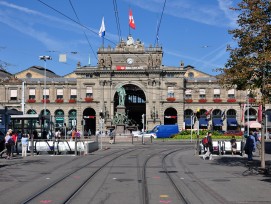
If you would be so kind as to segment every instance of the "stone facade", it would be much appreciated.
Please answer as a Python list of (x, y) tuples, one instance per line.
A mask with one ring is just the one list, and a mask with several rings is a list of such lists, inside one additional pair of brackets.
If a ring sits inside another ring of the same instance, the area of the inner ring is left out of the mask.
[[(45, 109), (50, 112), (52, 122), (59, 124), (54, 128), (62, 128), (65, 122), (68, 128), (76, 127), (81, 130), (95, 132), (99, 129), (112, 126), (112, 121), (118, 105), (118, 95), (115, 91), (120, 87), (124, 87), (127, 93), (125, 107), (125, 111), (129, 118), (133, 120), (139, 129), (143, 128), (142, 117), (144, 113), (144, 129), (150, 129), (159, 124), (178, 124), (180, 129), (190, 129), (194, 115), (198, 110), (201, 119), (192, 124), (192, 128), (211, 129), (222, 130), (239, 129), (248, 119), (242, 120), (243, 104), (248, 103), (247, 91), (227, 90), (220, 87), (215, 77), (197, 70), (191, 66), (186, 66), (181, 62), (179, 67), (166, 66), (162, 64), (163, 51), (161, 47), (151, 47), (146, 48), (142, 42), (138, 40), (134, 41), (130, 35), (126, 41), (121, 41), (115, 48), (107, 47), (101, 47), (98, 51), (98, 66), (82, 66), (79, 62), (75, 71), (62, 77), (47, 69), (34, 66), (19, 73), (8, 79), (2, 80), (0, 86), (1, 93), (0, 101), (3, 106), (19, 110), (24, 109), (25, 113), (35, 112), (39, 114)], [(250, 120), (257, 120), (258, 104), (260, 96), (256, 95), (251, 103)], [(49, 101), (45, 103), (42, 102), (45, 85), (45, 73), (46, 75), (46, 87)], [(100, 120), (101, 115), (105, 120), (105, 127), (101, 127)], [(268, 104), (265, 109), (271, 109)], [(125, 127), (123, 133), (128, 133)], [(203, 119), (208, 124), (204, 125)], [(231, 125), (228, 119), (233, 122)], [(235, 126), (234, 119), (237, 121)]]

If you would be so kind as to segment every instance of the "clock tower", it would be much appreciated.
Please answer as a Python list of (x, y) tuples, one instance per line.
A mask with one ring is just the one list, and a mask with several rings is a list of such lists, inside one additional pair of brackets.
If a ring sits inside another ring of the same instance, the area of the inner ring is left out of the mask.
[(123, 40), (117, 44), (116, 48), (112, 49), (109, 45), (107, 48), (100, 48), (98, 51), (98, 67), (101, 69), (107, 69), (120, 71), (127, 70), (133, 70), (154, 69), (161, 69), (161, 64), (163, 52), (161, 47), (153, 47), (151, 46), (147, 48), (144, 45), (139, 39), (135, 40), (133, 38), (130, 34), (125, 41)]

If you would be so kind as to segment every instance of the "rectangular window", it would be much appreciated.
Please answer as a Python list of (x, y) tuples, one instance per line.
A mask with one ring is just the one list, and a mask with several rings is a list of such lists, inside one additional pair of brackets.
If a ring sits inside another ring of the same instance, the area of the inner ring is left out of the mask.
[(235, 98), (235, 90), (234, 89), (230, 89), (229, 91), (228, 89), (228, 98)]
[(56, 98), (59, 99), (63, 99), (63, 89), (57, 89), (57, 94)]
[(34, 88), (30, 88), (29, 91), (29, 99), (35, 99), (35, 89)]
[(220, 89), (214, 89), (214, 94), (213, 98), (215, 99), (219, 99), (220, 97)]
[(86, 97), (91, 97), (92, 99), (93, 95), (93, 92), (92, 87), (86, 87)]
[(71, 99), (77, 99), (77, 89), (71, 89), (70, 96)]
[(192, 99), (192, 90), (191, 89), (187, 89), (185, 92), (185, 99)]
[(17, 89), (15, 90), (16, 89), (11, 89), (10, 92), (10, 100), (17, 100), (18, 95), (16, 94), (18, 94), (17, 91), (18, 93)]
[(205, 89), (200, 89), (199, 92), (199, 98), (201, 99), (205, 99), (206, 98), (206, 94)]
[(43, 89), (43, 99), (49, 99), (49, 89)]
[(168, 92), (167, 97), (170, 98), (174, 98), (174, 87), (168, 87)]

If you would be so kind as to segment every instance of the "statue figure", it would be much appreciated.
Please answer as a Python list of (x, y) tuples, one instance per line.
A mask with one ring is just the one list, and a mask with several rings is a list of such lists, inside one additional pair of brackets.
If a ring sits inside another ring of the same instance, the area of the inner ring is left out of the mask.
[(119, 98), (119, 105), (124, 106), (125, 102), (126, 91), (125, 90), (123, 87), (119, 87), (117, 90), (117, 91)]

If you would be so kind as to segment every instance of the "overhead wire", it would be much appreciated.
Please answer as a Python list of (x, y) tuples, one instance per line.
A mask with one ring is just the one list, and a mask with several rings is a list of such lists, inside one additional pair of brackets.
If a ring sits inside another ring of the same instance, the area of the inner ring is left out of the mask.
[(166, 0), (164, 2), (162, 11), (159, 22), (157, 26), (156, 34), (155, 39), (155, 43), (153, 44), (157, 45), (158, 44), (159, 34), (161, 24), (164, 12), (166, 4)]
[(119, 38), (119, 43), (121, 40), (121, 31), (119, 18), (118, 13), (118, 9), (116, 0), (113, 0), (113, 4), (115, 13), (115, 17), (116, 21), (118, 34)]
[[(92, 47), (88, 38), (85, 31), (83, 30), (84, 35), (88, 43), (88, 44), (90, 47), (94, 56), (96, 59), (97, 61), (98, 59), (95, 52), (94, 53), (93, 47)], [(72, 0), (69, 0), (70, 6), (71, 6), (76, 17), (79, 23), (81, 24), (81, 23), (78, 16), (76, 11), (71, 1)]]
[[(75, 23), (86, 29), (91, 32), (95, 34), (96, 35), (100, 35), (97, 32), (91, 29), (77, 21), (68, 16), (62, 12), (49, 5), (41, 0), (36, 0), (39, 2), (51, 9), (63, 16)], [(117, 44), (111, 40), (107, 38), (103, 38), (105, 39), (109, 42), (115, 45)]]

